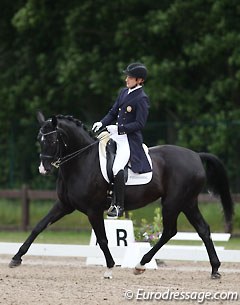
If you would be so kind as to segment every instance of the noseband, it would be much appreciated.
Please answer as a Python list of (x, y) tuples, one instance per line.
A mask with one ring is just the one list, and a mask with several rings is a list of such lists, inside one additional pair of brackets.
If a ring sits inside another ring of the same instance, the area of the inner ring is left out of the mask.
[[(52, 131), (45, 133), (42, 132), (40, 128), (40, 133), (42, 137), (44, 137), (52, 134), (57, 133), (57, 137), (56, 141), (53, 141), (52, 144), (57, 143), (58, 143), (58, 147), (56, 151), (55, 155), (50, 155), (42, 154), (41, 152), (40, 156), (41, 160), (42, 158), (45, 159), (57, 159), (57, 155), (58, 155), (60, 150), (59, 143), (58, 135), (59, 129), (56, 129)], [(67, 146), (65, 142), (63, 140), (61, 136), (62, 141), (63, 142), (65, 147)], [(58, 161), (53, 162), (51, 163), (54, 167), (54, 164), (52, 164)], [(59, 134), (61, 135), (61, 133)]]

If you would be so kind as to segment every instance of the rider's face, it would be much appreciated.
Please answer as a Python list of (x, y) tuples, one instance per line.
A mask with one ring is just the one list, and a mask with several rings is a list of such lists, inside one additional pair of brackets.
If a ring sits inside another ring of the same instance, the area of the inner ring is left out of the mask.
[(126, 82), (126, 86), (129, 88), (131, 88), (141, 83), (142, 81), (142, 79), (140, 78), (138, 78), (127, 76), (125, 80)]

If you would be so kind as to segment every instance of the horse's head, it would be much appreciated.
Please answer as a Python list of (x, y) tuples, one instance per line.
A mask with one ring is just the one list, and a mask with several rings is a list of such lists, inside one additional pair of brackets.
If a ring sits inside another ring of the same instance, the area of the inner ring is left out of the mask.
[(45, 121), (45, 119), (42, 113), (38, 112), (37, 116), (38, 122), (39, 122), (41, 127), (39, 131), (38, 138), (38, 140), (40, 144), (41, 153), (40, 154), (40, 158), (41, 162), (39, 168), (39, 172), (44, 175), (51, 173), (51, 172), (53, 168), (53, 162), (54, 162), (58, 159), (59, 155), (60, 146), (59, 142), (61, 135), (60, 129), (58, 127), (58, 123), (57, 118), (58, 117), (54, 116), (52, 118)]
[(41, 125), (38, 136), (38, 141), (39, 141), (41, 150), (40, 157), (41, 162), (39, 168), (39, 172), (44, 175), (51, 173), (52, 169), (72, 160), (77, 156), (80, 156), (81, 153), (93, 145), (98, 143), (87, 130), (83, 123), (76, 119), (71, 116), (58, 115), (46, 120), (41, 112), (38, 112), (37, 117), (38, 121)]

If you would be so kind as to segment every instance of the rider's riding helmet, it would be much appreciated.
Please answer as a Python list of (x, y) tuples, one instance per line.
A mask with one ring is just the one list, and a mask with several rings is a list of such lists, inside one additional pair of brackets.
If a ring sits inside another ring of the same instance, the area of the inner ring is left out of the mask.
[(132, 63), (127, 66), (126, 70), (122, 71), (128, 76), (138, 78), (143, 78), (141, 79), (146, 80), (147, 76), (147, 70), (145, 65), (141, 63)]

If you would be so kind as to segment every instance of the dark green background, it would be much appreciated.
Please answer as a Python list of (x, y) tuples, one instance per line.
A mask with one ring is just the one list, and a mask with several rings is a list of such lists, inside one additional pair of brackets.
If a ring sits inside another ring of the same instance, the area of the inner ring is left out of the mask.
[(144, 133), (145, 142), (149, 145), (155, 145), (161, 143), (173, 143), (191, 148), (197, 151), (207, 151), (218, 155), (225, 162), (231, 181), (231, 187), (234, 192), (239, 192), (240, 184), (240, 131), (240, 2), (236, 0), (163, 0), (159, 1), (119, 0), (110, 1), (94, 0), (69, 1), (37, 0), (19, 0), (11, 1), (1, 0), (0, 6), (0, 188), (14, 188), (26, 183), (33, 188), (53, 188), (55, 177), (47, 179), (38, 175), (38, 150), (36, 144), (38, 129), (36, 121), (36, 111), (41, 109), (47, 117), (56, 114), (71, 114), (83, 121), (89, 128), (94, 121), (101, 119), (112, 104), (119, 90), (124, 84), (123, 69), (132, 61), (143, 61), (149, 69), (149, 76), (145, 88), (151, 100), (150, 117)]

